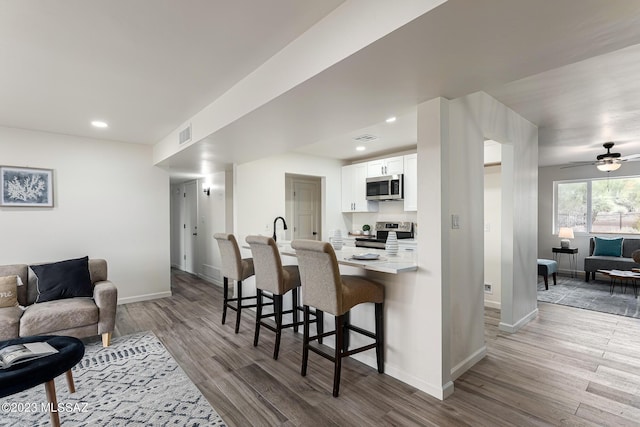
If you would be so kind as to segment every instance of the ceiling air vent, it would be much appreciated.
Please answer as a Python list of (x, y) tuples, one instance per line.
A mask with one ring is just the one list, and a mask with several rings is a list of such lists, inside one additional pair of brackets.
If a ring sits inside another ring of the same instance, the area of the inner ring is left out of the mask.
[(359, 142), (364, 142), (364, 143), (373, 141), (378, 139), (378, 137), (370, 134), (363, 134), (352, 138), (355, 140)]
[(179, 144), (183, 144), (187, 142), (191, 141), (191, 124), (188, 125), (188, 126), (179, 133)]

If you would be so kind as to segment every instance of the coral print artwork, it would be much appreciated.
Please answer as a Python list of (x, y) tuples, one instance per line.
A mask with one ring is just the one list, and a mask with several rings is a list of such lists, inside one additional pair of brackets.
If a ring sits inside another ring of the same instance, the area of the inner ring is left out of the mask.
[(49, 169), (41, 169), (0, 166), (0, 186), (2, 189), (2, 194), (0, 200), (0, 206), (33, 207), (53, 207), (53, 171)]

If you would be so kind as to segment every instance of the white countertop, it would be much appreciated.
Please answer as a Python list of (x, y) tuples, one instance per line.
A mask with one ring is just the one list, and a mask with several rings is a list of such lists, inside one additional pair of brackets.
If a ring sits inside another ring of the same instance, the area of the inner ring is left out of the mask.
[[(385, 250), (359, 247), (343, 246), (342, 250), (335, 250), (339, 264), (363, 268), (367, 270), (395, 274), (417, 270), (416, 251), (406, 251), (400, 250), (397, 255), (391, 256), (386, 253)], [(295, 256), (295, 250), (290, 246), (290, 242), (277, 243), (282, 255)], [(353, 255), (371, 253), (380, 255), (379, 259), (375, 260), (356, 260), (352, 258)]]

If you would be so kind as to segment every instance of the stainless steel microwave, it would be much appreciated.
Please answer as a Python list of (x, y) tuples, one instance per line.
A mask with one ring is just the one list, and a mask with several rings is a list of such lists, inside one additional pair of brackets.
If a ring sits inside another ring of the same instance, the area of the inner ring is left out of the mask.
[(403, 182), (403, 174), (394, 175), (366, 178), (366, 200), (402, 200), (404, 197)]

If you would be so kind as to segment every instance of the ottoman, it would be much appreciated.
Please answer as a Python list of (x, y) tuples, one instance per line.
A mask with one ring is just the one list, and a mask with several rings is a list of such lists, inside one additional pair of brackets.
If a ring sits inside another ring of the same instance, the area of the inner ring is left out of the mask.
[(60, 425), (57, 409), (57, 402), (54, 379), (58, 376), (66, 372), (67, 380), (70, 392), (75, 392), (71, 370), (83, 357), (85, 351), (84, 344), (79, 339), (65, 336), (31, 336), (8, 340), (0, 341), (0, 349), (11, 345), (35, 342), (46, 342), (58, 350), (58, 353), (17, 364), (6, 369), (0, 370), (0, 397), (5, 397), (28, 389), (41, 384), (45, 384), (47, 399), (49, 403), (51, 424), (55, 426)]
[(554, 285), (556, 285), (557, 267), (557, 262), (553, 260), (543, 259), (537, 259), (538, 267), (538, 275), (544, 276), (545, 288), (548, 291), (548, 276), (551, 274), (553, 278)]

